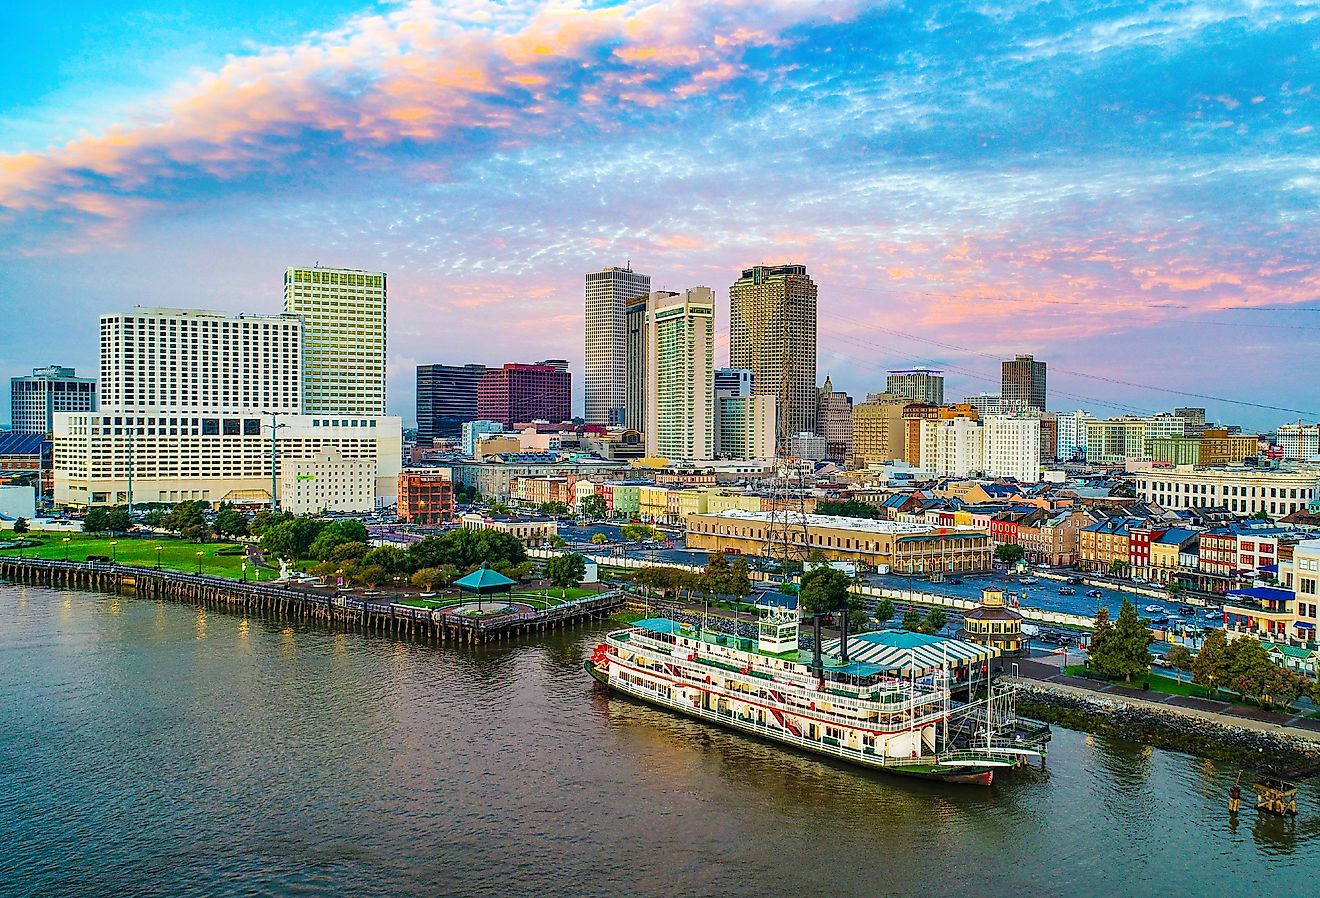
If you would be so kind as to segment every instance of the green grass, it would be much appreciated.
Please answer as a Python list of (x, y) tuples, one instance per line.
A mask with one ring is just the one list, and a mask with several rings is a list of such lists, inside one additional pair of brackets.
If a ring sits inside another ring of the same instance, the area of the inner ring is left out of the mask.
[[(1110, 680), (1116, 685), (1134, 689), (1142, 690), (1143, 683), (1149, 683), (1151, 692), (1203, 698), (1210, 697), (1204, 687), (1191, 682), (1186, 671), (1181, 682), (1173, 678), (1152, 672), (1133, 679), (1131, 683), (1126, 683), (1120, 680)], [(1065, 676), (1085, 677), (1089, 669), (1082, 665), (1070, 665), (1063, 670)]]
[[(148, 539), (122, 537), (113, 539), (108, 536), (68, 533), (67, 556), (70, 561), (85, 561), (90, 554), (116, 559), (119, 564), (155, 568), (157, 564), (156, 546), (161, 546), (160, 566), (165, 569), (196, 573), (198, 566), (197, 552), (202, 551), (201, 568), (203, 574), (240, 579), (243, 554), (216, 554), (223, 548), (238, 544), (217, 542), (203, 544), (168, 538)], [(32, 538), (41, 540), (41, 545), (34, 548), (0, 550), (0, 555), (62, 560), (67, 557), (63, 534), (28, 534)], [(263, 580), (278, 575), (274, 572), (262, 572)], [(249, 578), (256, 575), (249, 565)]]

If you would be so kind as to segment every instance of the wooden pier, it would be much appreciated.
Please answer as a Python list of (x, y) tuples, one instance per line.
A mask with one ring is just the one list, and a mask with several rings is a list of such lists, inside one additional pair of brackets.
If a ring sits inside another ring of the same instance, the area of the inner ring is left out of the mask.
[(605, 618), (624, 605), (625, 595), (615, 591), (541, 610), (516, 610), (497, 616), (471, 617), (394, 603), (384, 599), (348, 595), (333, 589), (300, 589), (277, 583), (251, 583), (210, 576), (96, 562), (74, 562), (0, 557), (0, 579), (23, 585), (84, 590), (176, 602), (244, 614), (442, 643), (477, 645), (520, 638)]

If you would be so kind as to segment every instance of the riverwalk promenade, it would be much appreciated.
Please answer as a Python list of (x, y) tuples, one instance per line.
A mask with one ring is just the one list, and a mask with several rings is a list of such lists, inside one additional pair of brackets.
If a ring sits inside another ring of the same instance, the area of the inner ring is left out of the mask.
[(205, 575), (96, 562), (72, 562), (6, 557), (0, 559), (0, 578), (16, 584), (89, 590), (156, 600), (176, 601), (200, 606), (440, 642), (478, 644), (526, 636), (587, 621), (604, 619), (623, 605), (624, 595), (613, 590), (543, 608), (491, 596), (462, 605), (440, 608), (403, 604), (384, 594), (351, 594), (332, 587), (276, 581), (255, 583)]
[(1064, 675), (1060, 664), (1051, 660), (1004, 658), (1002, 662), (1007, 681), (1039, 686), (1060, 694), (1095, 699), (1110, 699), (1154, 711), (1169, 711), (1197, 719), (1259, 732), (1265, 732), (1320, 743), (1320, 721), (1295, 714), (1273, 712), (1263, 708), (1200, 697), (1175, 695), (1144, 690), (1121, 683)]

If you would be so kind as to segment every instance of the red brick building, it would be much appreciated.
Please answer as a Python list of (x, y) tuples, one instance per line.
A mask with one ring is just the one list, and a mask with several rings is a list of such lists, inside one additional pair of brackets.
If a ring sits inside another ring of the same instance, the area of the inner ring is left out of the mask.
[(423, 526), (435, 526), (454, 519), (453, 485), (449, 469), (435, 469), (429, 470), (407, 469), (398, 474), (397, 515), (400, 520)]

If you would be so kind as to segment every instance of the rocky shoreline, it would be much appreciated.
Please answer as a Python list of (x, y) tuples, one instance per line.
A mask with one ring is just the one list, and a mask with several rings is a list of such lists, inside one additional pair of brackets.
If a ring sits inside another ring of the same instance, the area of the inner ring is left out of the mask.
[(1298, 738), (1286, 733), (1252, 729), (1173, 710), (1130, 703), (1118, 697), (1076, 695), (1038, 684), (1019, 682), (1018, 714), (1079, 731), (1114, 737), (1220, 761), (1273, 770), (1285, 776), (1298, 777), (1312, 775), (1320, 771), (1320, 733), (1313, 739)]

